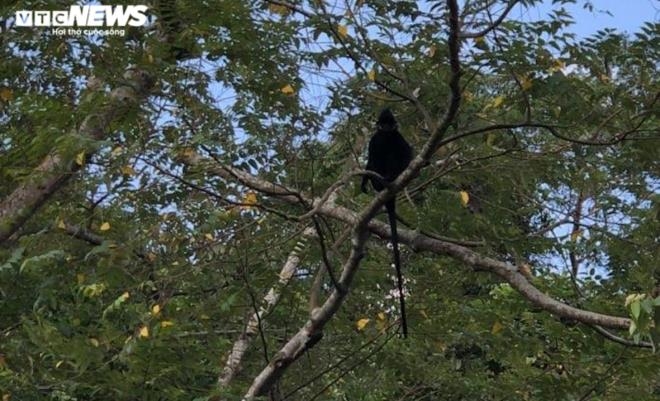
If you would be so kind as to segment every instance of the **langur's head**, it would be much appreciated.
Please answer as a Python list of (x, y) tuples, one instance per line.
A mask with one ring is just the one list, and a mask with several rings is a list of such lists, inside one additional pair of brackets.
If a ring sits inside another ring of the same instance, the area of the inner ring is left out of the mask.
[(381, 112), (378, 118), (378, 122), (377, 122), (379, 129), (392, 130), (396, 128), (397, 124), (396, 120), (393, 114), (389, 108), (384, 108)]

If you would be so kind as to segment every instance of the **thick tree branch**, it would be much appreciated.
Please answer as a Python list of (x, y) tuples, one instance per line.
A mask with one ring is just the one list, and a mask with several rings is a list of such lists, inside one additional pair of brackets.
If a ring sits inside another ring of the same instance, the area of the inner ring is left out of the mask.
[[(73, 160), (57, 153), (48, 156), (34, 169), (32, 174), (11, 193), (4, 199), (0, 201), (0, 243), (6, 240), (19, 228), (56, 192), (82, 167)], [(108, 103), (102, 106), (98, 112), (88, 115), (84, 120), (75, 134), (82, 137), (87, 137), (94, 140), (104, 139), (108, 134), (108, 128), (113, 121), (125, 113), (127, 109), (138, 105), (148, 94), (153, 84), (153, 79), (146, 73), (140, 70), (132, 69), (125, 74), (126, 83), (112, 91), (109, 95)]]
[[(294, 248), (290, 253), (286, 261), (279, 274), (279, 280), (276, 286), (273, 286), (264, 297), (263, 304), (258, 311), (250, 315), (243, 331), (239, 337), (234, 343), (226, 360), (225, 366), (218, 378), (218, 385), (224, 387), (228, 385), (238, 372), (244, 355), (252, 341), (259, 331), (259, 323), (265, 316), (271, 312), (278, 302), (280, 298), (282, 288), (286, 286), (294, 275), (299, 266), (300, 260), (299, 251)], [(307, 228), (303, 233), (303, 238), (308, 238), (314, 234), (314, 228)]]
[[(630, 319), (592, 312), (573, 307), (556, 300), (542, 292), (526, 279), (517, 266), (488, 257), (461, 245), (429, 237), (416, 231), (401, 229), (399, 235), (401, 242), (418, 251), (425, 251), (454, 258), (477, 270), (490, 272), (502, 278), (514, 288), (530, 302), (555, 315), (579, 321), (587, 324), (616, 329), (627, 329), (630, 323)], [(317, 210), (319, 214), (339, 220), (351, 225), (355, 225), (363, 220), (364, 214), (357, 214), (353, 211), (342, 206), (324, 205)], [(225, 178), (241, 176), (241, 183), (257, 191), (264, 189), (271, 189), (273, 184), (231, 167), (223, 167), (216, 170), (216, 173), (224, 173)], [(377, 220), (371, 220), (366, 227), (373, 233), (387, 240), (390, 236), (390, 226)], [(298, 199), (291, 199), (290, 193), (296, 192), (279, 186), (281, 195), (279, 199), (292, 203), (300, 204)], [(317, 205), (320, 199), (308, 199), (301, 195), (309, 205)], [(375, 200), (383, 198), (380, 193)], [(232, 175), (226, 172), (232, 170)]]

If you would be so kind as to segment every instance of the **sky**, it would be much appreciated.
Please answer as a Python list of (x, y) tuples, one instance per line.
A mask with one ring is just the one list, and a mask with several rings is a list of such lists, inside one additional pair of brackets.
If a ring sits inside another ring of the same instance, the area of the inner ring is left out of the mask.
[[(569, 29), (580, 37), (590, 36), (598, 30), (608, 27), (629, 33), (635, 33), (643, 22), (660, 22), (660, 0), (591, 0), (594, 7), (593, 13), (583, 8), (584, 0), (578, 0), (577, 4), (568, 5), (564, 6), (574, 19), (576, 23)], [(524, 12), (514, 9), (511, 15), (524, 20), (535, 20), (543, 17), (553, 8), (552, 1), (548, 0), (543, 6), (531, 9)], [(605, 12), (609, 11), (611, 15)]]

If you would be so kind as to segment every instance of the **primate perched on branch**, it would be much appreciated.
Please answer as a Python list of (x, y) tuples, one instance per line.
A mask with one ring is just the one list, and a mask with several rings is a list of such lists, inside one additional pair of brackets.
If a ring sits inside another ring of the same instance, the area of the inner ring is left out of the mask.
[[(367, 184), (369, 180), (376, 191), (382, 191), (387, 185), (395, 180), (406, 168), (412, 159), (412, 148), (398, 131), (396, 119), (390, 110), (386, 108), (381, 113), (377, 121), (378, 129), (369, 142), (368, 151), (368, 161), (365, 169), (381, 175), (382, 181), (375, 177), (363, 176), (361, 190), (367, 194)], [(400, 304), (401, 322), (403, 337), (407, 338), (407, 325), (401, 268), (396, 225), (395, 198), (394, 196), (385, 203), (391, 229), (391, 240), (393, 248), (394, 263), (396, 270)]]

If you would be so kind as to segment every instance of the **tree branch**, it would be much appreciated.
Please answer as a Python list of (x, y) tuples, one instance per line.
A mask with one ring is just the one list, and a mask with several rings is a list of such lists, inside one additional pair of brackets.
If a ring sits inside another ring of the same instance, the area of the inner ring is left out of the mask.
[[(0, 202), (0, 243), (4, 242), (14, 233), (56, 192), (81, 169), (81, 165), (61, 154), (55, 153), (46, 157), (33, 171), (29, 178), (22, 183), (10, 194)], [(109, 133), (108, 128), (114, 120), (123, 115), (124, 111), (139, 104), (148, 94), (153, 85), (153, 78), (144, 71), (134, 69), (126, 72), (124, 77), (127, 82), (110, 92), (108, 103), (101, 107), (98, 112), (88, 115), (74, 134), (96, 140), (104, 139)]]

